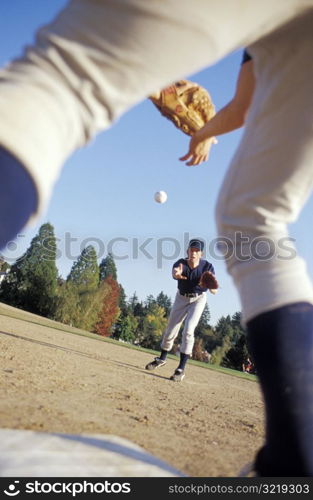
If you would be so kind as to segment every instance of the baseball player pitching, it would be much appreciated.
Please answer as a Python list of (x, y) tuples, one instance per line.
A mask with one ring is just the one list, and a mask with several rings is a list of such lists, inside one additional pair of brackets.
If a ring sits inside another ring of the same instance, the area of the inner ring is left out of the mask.
[(173, 264), (172, 274), (173, 278), (178, 281), (178, 288), (175, 300), (170, 315), (167, 327), (163, 335), (161, 343), (161, 355), (145, 366), (146, 370), (153, 370), (165, 365), (168, 352), (170, 352), (184, 320), (180, 353), (180, 363), (170, 379), (177, 382), (182, 381), (185, 376), (185, 366), (192, 353), (194, 342), (194, 331), (200, 319), (206, 303), (206, 291), (216, 294), (218, 287), (218, 283), (215, 277), (215, 272), (212, 264), (206, 260), (202, 259), (204, 244), (200, 239), (192, 239), (189, 243), (187, 251), (187, 258), (182, 258)]

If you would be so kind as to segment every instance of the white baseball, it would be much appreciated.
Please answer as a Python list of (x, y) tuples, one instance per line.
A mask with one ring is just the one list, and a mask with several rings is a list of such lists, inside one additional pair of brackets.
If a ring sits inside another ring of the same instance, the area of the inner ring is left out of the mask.
[(155, 193), (154, 198), (156, 202), (161, 203), (165, 203), (167, 199), (167, 193), (164, 191), (159, 191)]

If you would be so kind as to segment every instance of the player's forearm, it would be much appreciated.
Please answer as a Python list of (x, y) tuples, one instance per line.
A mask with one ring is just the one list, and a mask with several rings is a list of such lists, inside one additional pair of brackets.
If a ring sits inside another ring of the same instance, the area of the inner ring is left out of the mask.
[(203, 127), (197, 133), (198, 139), (202, 141), (220, 135), (227, 133), (241, 127), (245, 121), (246, 111), (238, 107), (235, 103), (231, 102), (223, 108)]
[(230, 132), (243, 126), (250, 106), (254, 91), (255, 81), (253, 65), (253, 61), (251, 60), (242, 65), (238, 76), (235, 95), (229, 103), (220, 110), (216, 114), (197, 134), (199, 134), (197, 138), (201, 140), (206, 140), (212, 137)]

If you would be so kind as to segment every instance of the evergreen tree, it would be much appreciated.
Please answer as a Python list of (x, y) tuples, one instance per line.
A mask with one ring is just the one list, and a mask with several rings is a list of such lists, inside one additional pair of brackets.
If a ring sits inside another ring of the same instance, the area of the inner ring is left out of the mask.
[(152, 310), (155, 305), (156, 305), (156, 301), (152, 294), (149, 294), (146, 299), (144, 303), (144, 308), (145, 306), (146, 311)]
[(165, 316), (168, 317), (170, 313), (172, 306), (172, 302), (170, 297), (163, 293), (165, 292), (161, 291), (156, 298), (156, 302), (159, 306), (163, 308), (165, 312)]
[(139, 317), (141, 318), (145, 316), (146, 309), (142, 303), (141, 301), (140, 303), (137, 295), (135, 291), (132, 296), (129, 300), (128, 305), (129, 312), (131, 312), (134, 316)]
[(206, 304), (195, 331), (195, 336), (197, 336), (201, 338), (206, 336), (207, 332), (207, 329), (210, 329), (210, 323), (209, 325), (210, 319), (210, 312), (207, 302)]
[(238, 370), (242, 371), (242, 365), (249, 357), (246, 340), (246, 335), (243, 333), (237, 340), (234, 346), (229, 349), (225, 354), (222, 360), (221, 365), (227, 367)]
[(232, 317), (228, 316), (219, 318), (216, 328), (216, 332), (218, 343), (212, 353), (211, 362), (217, 364), (237, 370), (242, 370), (242, 364), (249, 356), (246, 340), (246, 334), (241, 325), (241, 312), (236, 312)]
[(11, 267), (10, 271), (1, 285), (0, 300), (9, 304), (43, 316), (52, 317), (54, 312), (58, 273), (56, 265), (56, 242), (53, 225), (46, 223), (40, 227), (38, 234), (32, 240), (30, 246), (22, 257), (19, 258)]
[(99, 267), (97, 261), (97, 257), (96, 252), (93, 246), (90, 245), (84, 248), (79, 257), (74, 263), (68, 276), (67, 281), (72, 283), (77, 286), (79, 291), (85, 292), (97, 289), (99, 282)]
[(133, 312), (134, 316), (139, 318), (143, 318), (145, 316), (146, 312), (146, 310), (142, 303), (143, 302), (138, 302), (135, 306)]
[(99, 267), (100, 275), (100, 281), (104, 280), (105, 279), (109, 276), (111, 276), (116, 282), (117, 280), (117, 271), (113, 256), (111, 253), (108, 253), (107, 257), (103, 258), (101, 262)]
[(231, 342), (233, 334), (233, 329), (231, 319), (229, 315), (227, 317), (223, 316), (219, 319), (215, 329), (216, 334), (217, 338), (219, 340), (220, 346), (223, 342), (227, 337)]
[(231, 348), (231, 344), (230, 337), (227, 336), (226, 335), (221, 344), (216, 347), (211, 354), (211, 360), (210, 360), (212, 364), (221, 365), (223, 359), (228, 350)]
[(221, 341), (217, 334), (216, 333), (215, 329), (210, 327), (201, 332), (201, 335), (199, 335), (199, 338), (203, 340), (203, 344), (205, 348), (205, 350), (209, 352), (210, 353), (212, 353), (215, 348), (220, 345), (221, 345)]
[(221, 362), (222, 366), (229, 367), (238, 370), (242, 370), (242, 364), (250, 357), (251, 357), (248, 351), (246, 336), (246, 332), (243, 328), (241, 324), (241, 312), (237, 312), (233, 314), (231, 319), (231, 323), (233, 331), (232, 338), (232, 345), (230, 348), (225, 354)]
[(210, 322), (211, 316), (208, 304), (206, 303), (202, 314), (199, 323), (199, 325), (204, 328), (209, 328), (210, 326)]
[(65, 283), (59, 280), (58, 296), (56, 302), (56, 310), (54, 318), (59, 321), (63, 322), (88, 331), (93, 331), (95, 324), (98, 320), (102, 305), (103, 297), (106, 292), (105, 287), (99, 287), (99, 267), (97, 263), (97, 256), (94, 247), (90, 245), (83, 249), (78, 259), (74, 262), (70, 272)]
[(128, 310), (128, 308), (126, 298), (126, 294), (124, 289), (122, 285), (120, 283), (119, 285), (119, 307), (121, 314), (122, 317), (127, 316)]
[(10, 305), (16, 307), (22, 308), (22, 288), (23, 276), (21, 270), (21, 261), (17, 260), (11, 267), (10, 271), (5, 277), (1, 283), (0, 288), (0, 301)]
[(125, 342), (134, 343), (136, 336), (136, 332), (138, 324), (138, 320), (131, 314), (125, 316), (120, 316), (117, 321), (114, 331), (113, 337), (117, 339)]
[(235, 312), (232, 317), (231, 320), (233, 327), (237, 327), (241, 329), (242, 329), (241, 322), (241, 312)]
[(232, 324), (231, 318), (228, 314), (228, 316), (222, 316), (218, 321), (217, 325), (215, 329), (215, 334), (217, 343), (215, 349), (210, 353), (212, 354), (211, 359), (211, 363), (219, 365), (221, 364), (224, 357), (227, 352), (233, 345), (233, 340), (234, 332)]
[(235, 312), (231, 318), (231, 323), (233, 331), (233, 342), (234, 344), (239, 340), (242, 335), (246, 336), (246, 333), (241, 324), (241, 313), (239, 312)]
[(210, 353), (216, 348), (219, 343), (215, 332), (210, 325), (210, 311), (207, 303), (202, 314), (199, 322), (195, 330), (195, 340), (196, 354), (195, 354), (200, 361), (207, 361), (208, 353), (206, 352)]
[(136, 306), (139, 302), (138, 296), (137, 295), (135, 291), (132, 296), (130, 298), (128, 304), (131, 311), (133, 313)]

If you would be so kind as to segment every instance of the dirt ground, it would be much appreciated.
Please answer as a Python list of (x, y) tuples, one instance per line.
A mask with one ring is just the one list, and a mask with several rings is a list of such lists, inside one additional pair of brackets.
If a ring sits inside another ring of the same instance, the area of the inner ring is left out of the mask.
[(126, 348), (123, 344), (118, 345), (64, 332), (0, 315), (1, 369), (1, 393), (0, 428), (20, 429), (77, 434), (88, 433), (112, 434), (129, 439), (150, 453), (191, 477), (235, 477), (243, 465), (252, 460), (256, 451), (263, 442), (264, 430), (264, 407), (258, 384), (252, 381), (188, 364), (184, 381), (178, 384), (168, 379), (178, 364), (174, 359), (169, 359), (166, 365), (156, 372), (146, 372), (143, 366), (152, 359), (151, 354)]

